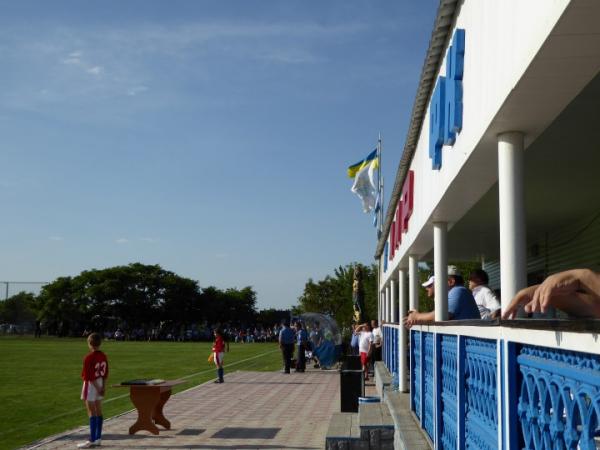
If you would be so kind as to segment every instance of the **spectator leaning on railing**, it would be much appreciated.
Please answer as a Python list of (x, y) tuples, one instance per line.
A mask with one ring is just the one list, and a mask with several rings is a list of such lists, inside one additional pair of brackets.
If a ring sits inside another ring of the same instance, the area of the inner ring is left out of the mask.
[(503, 319), (514, 319), (521, 306), (526, 313), (545, 313), (549, 307), (555, 307), (575, 317), (581, 317), (600, 318), (600, 274), (587, 269), (573, 269), (548, 276), (541, 284), (528, 287), (518, 292), (502, 315)]
[[(449, 320), (457, 320), (480, 319), (481, 317), (473, 296), (469, 290), (464, 287), (464, 280), (455, 266), (448, 266), (448, 312)], [(427, 323), (435, 322), (435, 311), (423, 313), (415, 311), (410, 311), (404, 321), (404, 325), (409, 328), (416, 324)], [(421, 285), (427, 289), (428, 296), (434, 295), (434, 278), (432, 275), (427, 282)]]

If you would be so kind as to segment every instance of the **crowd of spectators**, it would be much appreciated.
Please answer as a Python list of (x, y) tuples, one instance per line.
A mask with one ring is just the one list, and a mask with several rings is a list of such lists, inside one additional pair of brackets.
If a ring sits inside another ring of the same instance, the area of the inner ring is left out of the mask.
[[(103, 339), (107, 340), (126, 341), (152, 341), (156, 340), (165, 341), (211, 341), (213, 338), (213, 331), (219, 324), (210, 325), (205, 323), (200, 325), (193, 325), (189, 327), (172, 327), (165, 323), (161, 323), (158, 327), (147, 329), (140, 328), (128, 329), (125, 327), (118, 327), (106, 330), (102, 333)], [(226, 337), (230, 342), (241, 343), (270, 342), (276, 342), (278, 338), (281, 326), (277, 324), (271, 327), (259, 325), (249, 326), (236, 326), (228, 324), (220, 324)], [(86, 328), (81, 335), (86, 338), (93, 330)]]

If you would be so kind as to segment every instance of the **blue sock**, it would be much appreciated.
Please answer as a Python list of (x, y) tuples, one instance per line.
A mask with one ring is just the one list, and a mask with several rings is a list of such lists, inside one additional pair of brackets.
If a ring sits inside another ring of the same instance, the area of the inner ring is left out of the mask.
[(96, 437), (96, 429), (97, 417), (95, 416), (91, 416), (90, 418), (89, 416), (90, 434), (90, 441), (92, 442), (96, 440), (95, 435)]
[(96, 421), (96, 439), (94, 440), (98, 440), (101, 439), (103, 422), (103, 416), (97, 416)]
[(223, 381), (223, 378), (224, 372), (223, 368), (218, 368), (217, 374), (218, 373), (219, 380)]

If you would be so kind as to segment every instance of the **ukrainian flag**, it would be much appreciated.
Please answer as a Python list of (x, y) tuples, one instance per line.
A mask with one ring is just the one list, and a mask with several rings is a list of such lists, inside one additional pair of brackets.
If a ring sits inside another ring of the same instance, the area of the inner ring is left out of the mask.
[(375, 149), (364, 159), (348, 167), (347, 171), (349, 178), (355, 178), (356, 174), (362, 169), (368, 166), (372, 161), (373, 165), (373, 169), (377, 168), (378, 164), (377, 149)]

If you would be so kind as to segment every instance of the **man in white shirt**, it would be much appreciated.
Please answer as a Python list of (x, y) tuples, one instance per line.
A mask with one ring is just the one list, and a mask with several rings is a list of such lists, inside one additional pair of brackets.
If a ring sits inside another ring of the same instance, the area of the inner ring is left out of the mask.
[(500, 302), (492, 290), (487, 285), (489, 282), (488, 274), (482, 269), (476, 269), (471, 272), (469, 278), (469, 287), (472, 291), (474, 297), (482, 319), (489, 320), (495, 319), (499, 317), (501, 308)]
[(371, 363), (371, 368), (374, 373), (374, 362), (382, 360), (382, 353), (383, 337), (382, 330), (378, 323), (375, 319), (371, 321), (372, 334), (373, 336), (373, 341)]
[(370, 323), (365, 323), (359, 327), (360, 331), (359, 336), (359, 348), (360, 356), (363, 372), (364, 372), (365, 380), (369, 379), (368, 375), (369, 359), (372, 351), (373, 335), (371, 331)]

